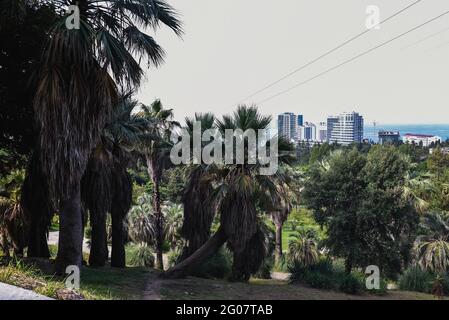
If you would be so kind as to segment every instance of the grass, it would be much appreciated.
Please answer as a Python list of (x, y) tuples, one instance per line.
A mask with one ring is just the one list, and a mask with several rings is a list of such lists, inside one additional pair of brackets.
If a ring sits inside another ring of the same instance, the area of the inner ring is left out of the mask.
[[(222, 280), (196, 278), (192, 277), (176, 280), (163, 280), (157, 278), (158, 272), (152, 269), (144, 268), (133, 268), (119, 269), (107, 267), (97, 269), (84, 267), (81, 272), (81, 287), (78, 294), (86, 299), (98, 300), (107, 299), (142, 299), (146, 297), (174, 300), (186, 299), (191, 300), (207, 300), (212, 299), (227, 300), (231, 299), (242, 300), (318, 300), (322, 299), (341, 300), (365, 299), (426, 300), (435, 299), (432, 295), (414, 292), (390, 291), (386, 296), (362, 295), (355, 296), (329, 290), (320, 290), (301, 285), (292, 285), (285, 281), (274, 280), (250, 279), (249, 283), (235, 283)], [(62, 279), (45, 275), (36, 268), (20, 261), (16, 261), (7, 264), (0, 265), (0, 281), (25, 288), (50, 297), (62, 299), (73, 298), (69, 293), (64, 293), (64, 283)], [(148, 294), (147, 284), (158, 286), (157, 294), (152, 296)]]
[[(45, 268), (39, 267), (32, 263), (27, 259), (0, 260), (0, 282), (16, 286), (35, 291), (37, 293), (56, 299), (65, 299), (82, 298), (92, 300), (127, 299), (141, 299), (145, 289), (146, 281), (155, 270), (147, 268), (132, 268), (120, 269), (107, 266), (103, 268), (97, 268), (83, 267), (81, 271), (81, 278), (80, 289), (74, 294), (66, 289), (64, 279), (59, 277), (48, 275), (48, 270), (52, 269), (51, 262), (56, 257), (57, 249), (57, 245), (50, 245), (51, 260), (49, 262), (45, 260)], [(84, 260), (88, 261), (88, 253), (83, 253)], [(47, 269), (46, 273), (41, 269)]]
[(169, 280), (165, 281), (160, 291), (162, 299), (169, 300), (435, 300), (432, 295), (414, 292), (392, 291), (384, 296), (371, 295), (367, 294), (359, 295), (351, 295), (331, 290), (324, 290), (316, 289), (300, 285), (292, 285), (284, 281), (269, 279), (250, 279), (249, 283), (234, 283), (218, 280), (191, 278), (177, 280)]

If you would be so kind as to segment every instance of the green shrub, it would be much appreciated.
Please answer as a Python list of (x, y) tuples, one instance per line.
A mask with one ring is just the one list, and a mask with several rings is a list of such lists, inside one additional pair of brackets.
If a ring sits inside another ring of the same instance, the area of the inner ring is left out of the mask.
[(137, 244), (139, 245), (132, 246), (129, 251), (129, 265), (136, 267), (154, 267), (155, 260), (153, 251), (150, 247), (145, 244)]
[(422, 292), (425, 293), (430, 293), (432, 289), (432, 284), (434, 280), (434, 276), (430, 272), (422, 270), (418, 267), (414, 266), (406, 269), (402, 275), (399, 279), (399, 287), (401, 290)]
[(193, 275), (204, 278), (220, 278), (222, 279), (227, 277), (231, 273), (232, 267), (232, 256), (230, 252), (226, 249), (222, 248), (213, 256), (206, 261)]
[(272, 257), (268, 257), (264, 259), (257, 273), (253, 275), (255, 276), (254, 277), (262, 279), (271, 279), (271, 272), (274, 266), (274, 258)]
[(314, 288), (321, 289), (330, 289), (340, 291), (349, 294), (360, 294), (365, 291), (365, 277), (362, 273), (353, 272), (347, 275), (339, 265), (335, 266), (331, 260), (327, 258), (321, 258), (316, 264), (309, 266), (305, 266), (297, 261), (289, 262), (289, 271), (291, 274), (290, 280), (293, 282), (297, 281), (302, 282)]
[(379, 289), (375, 289), (367, 290), (369, 293), (382, 296), (387, 294), (388, 288), (387, 290), (388, 285), (387, 281), (385, 279), (381, 278), (380, 281), (379, 285), (380, 285)]
[(449, 295), (449, 274), (443, 276), (443, 290), (445, 295)]
[(365, 281), (363, 274), (356, 273), (352, 272), (354, 273), (346, 274), (342, 274), (336, 273), (338, 280), (338, 290), (348, 294), (359, 294), (363, 292), (365, 288)]
[(335, 273), (335, 269), (333, 264), (331, 260), (329, 258), (321, 257), (317, 263), (312, 265), (308, 267), (308, 270), (314, 272), (318, 272), (324, 274), (331, 275)]
[(288, 271), (290, 274), (290, 279), (289, 277), (290, 282), (299, 282), (304, 280), (304, 277), (307, 270), (307, 268), (297, 261), (290, 261), (288, 264)]
[(289, 260), (283, 255), (279, 261), (275, 262), (273, 258), (273, 266), (272, 270), (278, 272), (288, 272), (288, 262)]
[(170, 250), (168, 254), (168, 267), (172, 267), (175, 266), (181, 253), (181, 251), (179, 250)]
[(329, 274), (325, 274), (318, 272), (308, 270), (310, 271), (306, 272), (303, 278), (303, 281), (313, 288), (322, 289), (335, 289), (335, 277), (332, 276), (334, 275)]

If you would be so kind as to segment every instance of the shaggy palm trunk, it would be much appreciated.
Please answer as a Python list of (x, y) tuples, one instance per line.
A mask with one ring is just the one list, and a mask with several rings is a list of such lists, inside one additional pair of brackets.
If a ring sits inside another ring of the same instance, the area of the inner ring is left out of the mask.
[(48, 245), (47, 240), (47, 227), (42, 219), (38, 217), (33, 216), (31, 222), (29, 234), (27, 254), (28, 257), (34, 257), (49, 258), (50, 254)]
[(281, 262), (283, 256), (282, 239), (282, 232), (283, 224), (279, 222), (276, 222), (275, 225), (275, 250), (275, 260), (276, 264), (282, 263)]
[(156, 268), (160, 270), (164, 270), (163, 259), (163, 243), (164, 239), (163, 228), (163, 219), (161, 210), (160, 187), (159, 177), (153, 174), (153, 205), (155, 213), (156, 221)]
[(93, 214), (95, 218), (91, 219), (92, 225), (92, 231), (91, 248), (89, 258), (89, 265), (96, 267), (101, 267), (105, 265), (107, 257), (106, 234), (106, 213)]
[(81, 202), (80, 187), (76, 186), (70, 195), (66, 198), (60, 201), (60, 228), (58, 246), (58, 252), (56, 260), (56, 272), (60, 275), (64, 275), (67, 267), (72, 265), (81, 267), (82, 263), (83, 222)]
[(111, 263), (111, 267), (124, 268), (126, 263), (125, 258), (125, 238), (123, 222), (123, 218), (124, 216), (121, 211), (113, 206), (111, 211), (112, 223), (112, 242)]
[(163, 277), (168, 278), (181, 278), (189, 275), (200, 267), (205, 261), (216, 253), (223, 245), (227, 239), (224, 230), (220, 227), (214, 235), (199, 249), (189, 257), (173, 267), (163, 274)]

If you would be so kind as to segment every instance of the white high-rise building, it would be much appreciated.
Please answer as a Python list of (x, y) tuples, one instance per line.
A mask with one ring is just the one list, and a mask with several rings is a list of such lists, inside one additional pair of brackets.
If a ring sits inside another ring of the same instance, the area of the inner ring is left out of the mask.
[(318, 127), (317, 130), (317, 141), (321, 143), (327, 141), (327, 123), (325, 122), (320, 122)]
[(363, 118), (359, 113), (355, 112), (346, 112), (336, 116), (332, 116), (328, 117), (327, 126), (327, 136), (330, 143), (337, 143), (343, 145), (348, 145), (355, 142), (359, 143), (362, 142), (363, 136), (363, 127), (364, 123)]

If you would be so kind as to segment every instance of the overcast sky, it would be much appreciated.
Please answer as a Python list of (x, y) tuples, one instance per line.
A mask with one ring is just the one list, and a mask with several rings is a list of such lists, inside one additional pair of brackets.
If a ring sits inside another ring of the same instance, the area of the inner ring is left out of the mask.
[[(143, 103), (149, 103), (156, 98), (160, 98), (166, 107), (174, 108), (177, 119), (181, 120), (198, 112), (213, 112), (217, 115), (231, 113), (240, 100), (364, 30), (367, 17), (366, 11), (367, 5), (378, 5), (382, 20), (416, 0), (169, 0), (170, 4), (178, 10), (184, 23), (185, 34), (182, 40), (166, 30), (160, 30), (155, 37), (167, 52), (166, 63), (156, 70), (152, 68), (147, 72), (147, 80), (140, 90), (138, 97)], [(288, 111), (303, 114), (306, 121), (318, 122), (326, 119), (327, 115), (356, 110), (365, 117), (365, 124), (375, 120), (381, 124), (449, 123), (449, 14), (442, 18), (356, 61), (325, 75), (283, 95), (259, 105), (261, 113), (274, 115)], [(424, 0), (412, 8), (335, 53), (264, 92), (245, 102), (255, 103), (318, 74), (368, 49), (408, 30), (444, 12), (449, 10), (449, 0)], [(425, 40), (422, 40), (443, 30), (447, 30)]]

